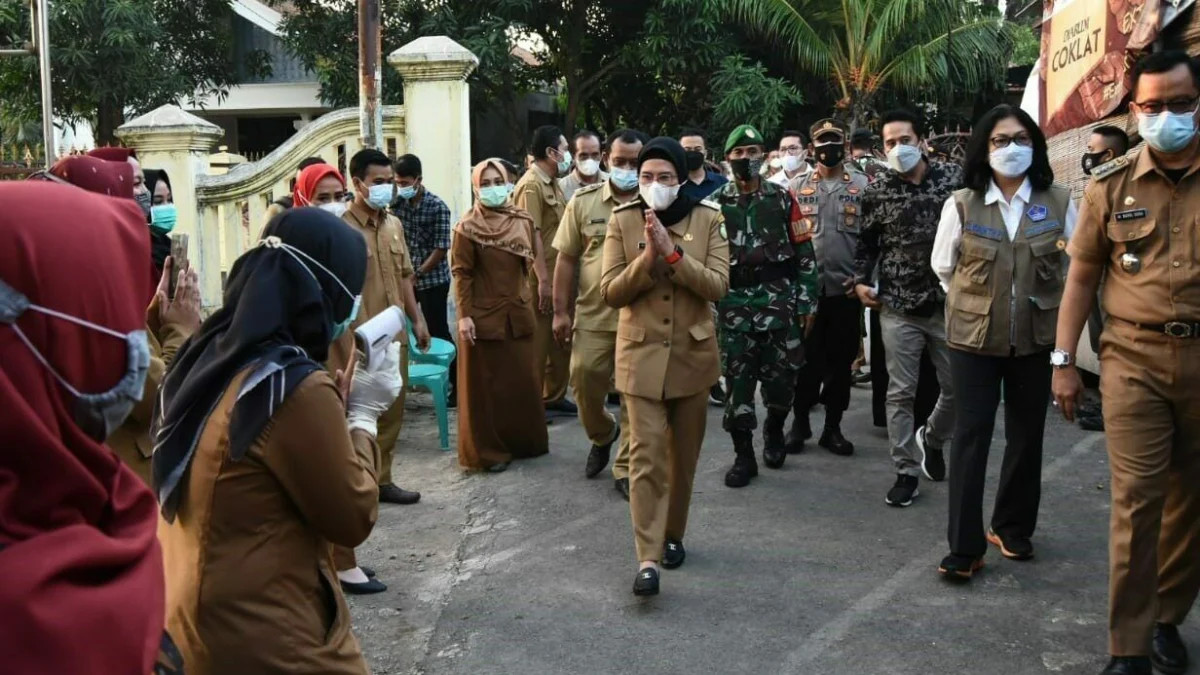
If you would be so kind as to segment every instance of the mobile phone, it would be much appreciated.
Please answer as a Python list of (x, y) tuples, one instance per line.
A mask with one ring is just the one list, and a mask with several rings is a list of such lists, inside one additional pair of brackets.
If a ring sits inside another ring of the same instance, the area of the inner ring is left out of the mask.
[(169, 298), (173, 299), (175, 295), (179, 271), (188, 267), (188, 234), (170, 234), (171, 243), (170, 254), (172, 261), (172, 267), (169, 282)]

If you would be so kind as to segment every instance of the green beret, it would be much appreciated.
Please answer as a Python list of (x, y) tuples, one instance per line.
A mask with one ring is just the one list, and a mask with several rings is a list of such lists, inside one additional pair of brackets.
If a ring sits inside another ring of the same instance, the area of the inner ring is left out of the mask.
[(732, 131), (728, 137), (724, 147), (724, 151), (727, 155), (734, 147), (753, 145), (760, 145), (765, 147), (765, 139), (759, 131), (749, 124), (742, 124)]

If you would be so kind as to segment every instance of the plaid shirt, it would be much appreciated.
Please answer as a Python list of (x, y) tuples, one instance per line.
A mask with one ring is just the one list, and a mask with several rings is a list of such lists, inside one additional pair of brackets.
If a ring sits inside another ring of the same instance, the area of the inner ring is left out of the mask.
[[(410, 201), (398, 200), (392, 207), (393, 212), (401, 221), (414, 267), (419, 270), (426, 260), (438, 249), (449, 250), (451, 242), (451, 232), (450, 211), (444, 201), (427, 190), (422, 189), (420, 200), (414, 204)], [(442, 261), (426, 274), (418, 274), (415, 281), (415, 288), (419, 291), (451, 283), (448, 260), (444, 257)]]

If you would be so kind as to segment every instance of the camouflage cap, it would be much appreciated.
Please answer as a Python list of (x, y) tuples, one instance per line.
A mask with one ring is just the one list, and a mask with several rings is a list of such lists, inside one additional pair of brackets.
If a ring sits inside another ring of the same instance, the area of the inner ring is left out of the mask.
[(814, 123), (810, 129), (810, 137), (815, 145), (819, 137), (836, 135), (838, 140), (845, 141), (845, 129), (841, 123), (831, 118), (825, 118)]
[(743, 124), (734, 129), (727, 138), (724, 148), (726, 154), (736, 147), (752, 145), (760, 145), (765, 147), (765, 139), (759, 131), (749, 124)]

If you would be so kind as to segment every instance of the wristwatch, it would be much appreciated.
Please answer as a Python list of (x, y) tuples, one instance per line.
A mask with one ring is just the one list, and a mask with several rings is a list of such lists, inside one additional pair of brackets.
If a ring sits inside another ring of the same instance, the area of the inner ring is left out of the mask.
[(1073, 359), (1071, 354), (1064, 350), (1056, 349), (1051, 352), (1050, 359), (1051, 365), (1056, 369), (1063, 369), (1072, 365), (1073, 365)]

